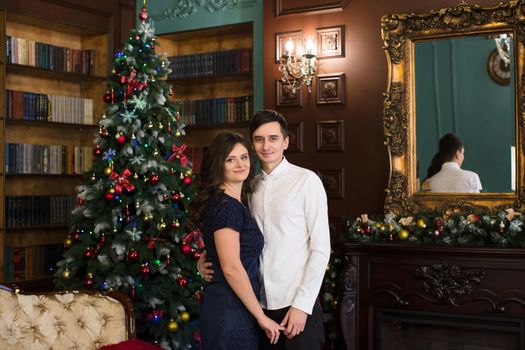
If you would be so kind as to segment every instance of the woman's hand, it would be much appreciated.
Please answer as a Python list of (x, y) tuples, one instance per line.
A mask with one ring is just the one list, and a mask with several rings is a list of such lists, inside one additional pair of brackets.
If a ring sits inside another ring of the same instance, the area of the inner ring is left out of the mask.
[(259, 325), (264, 331), (269, 339), (271, 344), (276, 344), (278, 341), (280, 335), (280, 331), (283, 331), (285, 328), (281, 326), (277, 323), (268, 317), (264, 315), (257, 320), (257, 321)]

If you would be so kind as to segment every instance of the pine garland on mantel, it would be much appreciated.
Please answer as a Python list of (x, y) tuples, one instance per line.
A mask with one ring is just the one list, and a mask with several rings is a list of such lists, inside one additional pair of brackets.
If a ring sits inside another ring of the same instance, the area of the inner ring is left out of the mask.
[(418, 244), (454, 245), (511, 247), (520, 248), (525, 247), (525, 234), (523, 230), (525, 218), (523, 214), (512, 209), (507, 209), (496, 214), (480, 214), (474, 213), (468, 214), (451, 211), (443, 212), (434, 211), (420, 212), (413, 216), (402, 217), (389, 214), (373, 219), (364, 214), (352, 221), (347, 221), (347, 232), (344, 237), (351, 241), (364, 243), (385, 242), (402, 242)]

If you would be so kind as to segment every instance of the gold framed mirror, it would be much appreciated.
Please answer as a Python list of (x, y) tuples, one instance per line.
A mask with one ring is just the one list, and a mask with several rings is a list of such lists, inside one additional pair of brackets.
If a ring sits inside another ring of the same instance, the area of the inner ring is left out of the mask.
[[(504, 208), (521, 209), (525, 202), (525, 156), (523, 143), (525, 120), (523, 107), (525, 96), (524, 80), (525, 38), (525, 0), (519, 0), (491, 7), (464, 4), (422, 14), (397, 14), (384, 16), (381, 21), (382, 37), (388, 65), (388, 84), (383, 107), (383, 124), (390, 161), (390, 173), (384, 212), (396, 214), (410, 214), (429, 209), (454, 209), (466, 212), (479, 211), (494, 211)], [(467, 192), (462, 186), (451, 189), (437, 186), (437, 177), (429, 172), (433, 154), (443, 162), (453, 162), (449, 158), (437, 155), (439, 141), (448, 133), (456, 134), (462, 142), (455, 159), (458, 165), (453, 165), (478, 176), (477, 189)], [(431, 180), (430, 191), (424, 191), (425, 177)]]

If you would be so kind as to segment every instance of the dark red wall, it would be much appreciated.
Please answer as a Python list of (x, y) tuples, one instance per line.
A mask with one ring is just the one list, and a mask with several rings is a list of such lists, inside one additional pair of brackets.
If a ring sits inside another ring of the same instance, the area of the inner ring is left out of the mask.
[[(383, 93), (387, 86), (387, 62), (382, 46), (380, 20), (383, 15), (395, 13), (424, 13), (444, 7), (457, 6), (460, 1), (454, 0), (430, 1), (412, 0), (351, 0), (343, 10), (338, 12), (281, 16), (275, 16), (276, 0), (264, 1), (264, 29), (265, 107), (276, 109), (284, 114), (290, 122), (304, 121), (304, 153), (291, 153), (286, 156), (290, 161), (313, 170), (344, 168), (344, 199), (330, 199), (329, 204), (330, 217), (355, 216), (362, 213), (376, 214), (382, 213), (389, 171), (389, 162), (387, 149), (384, 145), (382, 118)], [(303, 107), (276, 107), (275, 80), (280, 78), (277, 65), (274, 61), (275, 53), (275, 33), (302, 29), (303, 33), (315, 35), (316, 28), (345, 25), (345, 58), (324, 59), (319, 62), (319, 73), (345, 72), (345, 105), (317, 105), (314, 91), (309, 95), (303, 90)], [(316, 121), (344, 119), (345, 127), (345, 144), (343, 152), (316, 152)], [(498, 0), (476, 2), (483, 6), (498, 5)]]

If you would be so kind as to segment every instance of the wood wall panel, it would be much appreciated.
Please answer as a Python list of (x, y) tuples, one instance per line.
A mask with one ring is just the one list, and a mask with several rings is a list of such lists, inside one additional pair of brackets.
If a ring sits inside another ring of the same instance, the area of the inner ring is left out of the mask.
[[(286, 156), (293, 163), (314, 170), (344, 167), (344, 198), (329, 200), (330, 217), (340, 217), (355, 216), (362, 213), (377, 214), (383, 212), (384, 202), (389, 170), (388, 152), (384, 142), (382, 121), (383, 93), (386, 89), (387, 79), (387, 64), (382, 47), (380, 21), (383, 14), (411, 12), (420, 13), (458, 4), (458, 0), (399, 0), (395, 1), (387, 0), (352, 0), (341, 11), (303, 16), (276, 16), (278, 1), (264, 1), (264, 18), (264, 64), (265, 80), (264, 84), (265, 108), (275, 109), (284, 114), (291, 123), (303, 123), (304, 148), (302, 153), (290, 153)], [(310, 95), (303, 89), (302, 106), (276, 106), (275, 81), (281, 78), (275, 58), (275, 33), (299, 30), (303, 30), (303, 35), (315, 37), (316, 28), (345, 25), (345, 57), (328, 59), (318, 61), (318, 74), (341, 72), (345, 74), (345, 93), (344, 104), (334, 104), (320, 105), (316, 103), (316, 80)], [(316, 150), (317, 121), (344, 120), (344, 152), (320, 152)], [(288, 8), (313, 3), (309, 1), (283, 1), (279, 3)], [(497, 5), (499, 0), (478, 0), (480, 6)]]

